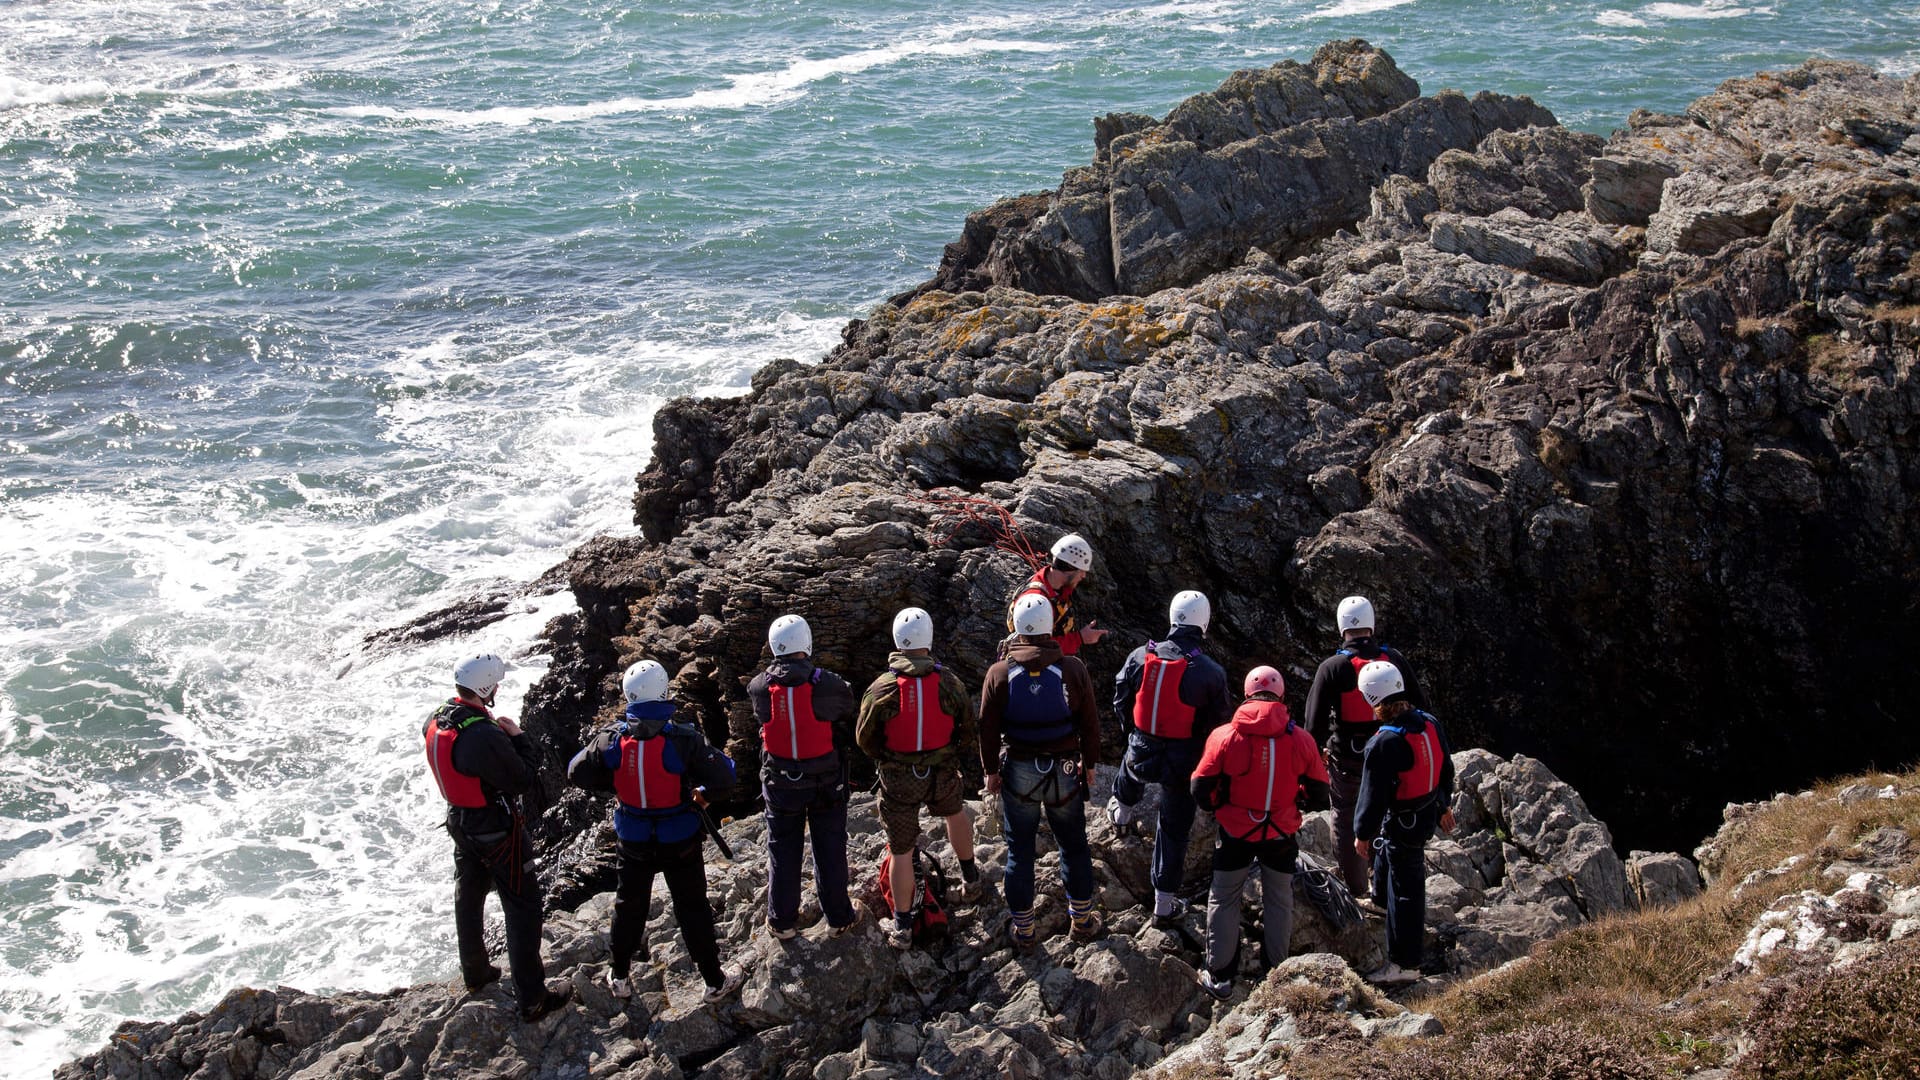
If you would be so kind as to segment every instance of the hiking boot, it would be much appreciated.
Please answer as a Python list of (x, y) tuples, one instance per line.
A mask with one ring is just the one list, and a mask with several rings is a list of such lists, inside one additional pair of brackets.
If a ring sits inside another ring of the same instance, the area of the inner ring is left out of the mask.
[(469, 993), (478, 992), (500, 979), (503, 971), (497, 966), (490, 965), (477, 977), (463, 977), (464, 985)]
[(1131, 830), (1135, 815), (1135, 808), (1120, 801), (1117, 795), (1109, 797), (1105, 808), (1114, 827), (1123, 832)]
[(1152, 923), (1156, 928), (1164, 930), (1172, 930), (1181, 926), (1191, 910), (1191, 904), (1183, 898), (1175, 897), (1172, 901), (1173, 908), (1171, 912), (1165, 915), (1155, 914), (1152, 919)]
[(723, 983), (718, 986), (708, 986), (702, 994), (702, 1003), (708, 1005), (716, 1005), (735, 995), (743, 985), (745, 977), (744, 971), (737, 969), (723, 970)]
[(611, 995), (620, 999), (626, 999), (631, 997), (632, 991), (631, 980), (626, 976), (618, 976), (609, 972), (607, 982), (608, 989)]
[(1075, 940), (1084, 942), (1096, 940), (1105, 933), (1104, 919), (1098, 911), (1090, 911), (1084, 915), (1071, 917), (1070, 936)]
[(894, 949), (903, 951), (911, 947), (913, 932), (911, 925), (903, 927), (896, 922), (887, 924), (884, 930), (885, 943)]
[(1366, 976), (1368, 982), (1384, 987), (1395, 987), (1408, 985), (1419, 980), (1421, 976), (1419, 972), (1402, 968), (1394, 962), (1390, 961), (1382, 967)]
[(523, 1005), (519, 1011), (520, 1020), (527, 1023), (534, 1023), (546, 1017), (567, 1004), (571, 999), (571, 994), (567, 992), (557, 992), (549, 989), (544, 991), (540, 999), (531, 1005)]
[(977, 874), (971, 881), (967, 880), (963, 877), (953, 888), (952, 893), (955, 903), (969, 903), (977, 901), (980, 897), (982, 890), (983, 877)]
[(798, 927), (777, 928), (767, 923), (767, 932), (773, 940), (780, 942), (790, 942), (798, 936)]
[(1217, 1000), (1227, 1000), (1233, 992), (1233, 980), (1231, 976), (1217, 976), (1209, 971), (1203, 971), (1200, 976), (1200, 982), (1202, 989)]
[(1017, 951), (1025, 952), (1033, 949), (1038, 943), (1038, 932), (1037, 927), (1030, 927), (1023, 933), (1019, 923), (1010, 916), (1008, 922), (1008, 933), (1010, 941)]
[(844, 936), (860, 925), (864, 909), (861, 905), (855, 905), (853, 909), (853, 917), (848, 923), (838, 926), (830, 926), (829, 937), (836, 938)]

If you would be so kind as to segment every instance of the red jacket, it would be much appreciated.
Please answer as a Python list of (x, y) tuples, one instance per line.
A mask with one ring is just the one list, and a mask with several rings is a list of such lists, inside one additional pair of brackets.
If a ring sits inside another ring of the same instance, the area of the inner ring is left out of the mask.
[(1223, 832), (1237, 839), (1258, 842), (1295, 834), (1301, 826), (1301, 815), (1297, 800), (1302, 788), (1324, 790), (1330, 781), (1325, 764), (1310, 734), (1292, 724), (1285, 703), (1269, 698), (1253, 698), (1240, 705), (1229, 723), (1211, 732), (1192, 780), (1196, 798), (1212, 808)]
[(1054, 618), (1053, 638), (1063, 655), (1074, 656), (1082, 649), (1083, 640), (1072, 612), (1072, 586), (1057, 592), (1046, 584), (1046, 569), (1042, 568), (1017, 592), (1008, 606), (1008, 632), (1013, 632), (1012, 612), (1014, 605), (1027, 594), (1036, 594), (1047, 598), (1052, 606)]

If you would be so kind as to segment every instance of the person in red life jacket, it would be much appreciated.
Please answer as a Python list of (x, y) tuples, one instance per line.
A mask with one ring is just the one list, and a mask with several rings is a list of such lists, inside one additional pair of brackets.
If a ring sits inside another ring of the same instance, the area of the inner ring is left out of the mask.
[(1031, 595), (1041, 596), (1049, 602), (1053, 617), (1054, 639), (1065, 656), (1076, 656), (1084, 646), (1098, 643), (1109, 632), (1097, 627), (1096, 620), (1088, 620), (1084, 629), (1077, 627), (1072, 608), (1074, 590), (1087, 578), (1093, 563), (1093, 551), (1089, 543), (1078, 534), (1069, 533), (1061, 537), (1050, 549), (1050, 561), (1022, 584), (1009, 601), (1007, 628), (1009, 634), (1017, 636), (1013, 608), (1024, 598)]
[(963, 801), (962, 765), (971, 766), (978, 756), (977, 718), (961, 679), (932, 659), (933, 620), (923, 608), (906, 608), (896, 615), (892, 628), (896, 650), (889, 657), (889, 670), (871, 683), (861, 699), (855, 735), (861, 750), (878, 763), (880, 817), (886, 829), (890, 863), (891, 892), (896, 908), (885, 935), (890, 946), (903, 949), (911, 944), (913, 924), (912, 904), (917, 894), (912, 855), (919, 838), (921, 807), (945, 819), (947, 837), (961, 868), (960, 900), (978, 897), (980, 876), (974, 860), (973, 824)]
[(991, 666), (984, 677), (980, 703), (981, 763), (988, 793), (999, 793), (1008, 852), (1002, 885), (1010, 917), (1009, 934), (1016, 948), (1031, 948), (1037, 941), (1034, 907), (1038, 827), (1043, 813), (1058, 847), (1073, 937), (1084, 941), (1099, 937), (1105, 925), (1093, 905), (1094, 881), (1084, 813), (1088, 784), (1100, 754), (1099, 715), (1090, 676), (1078, 658), (1064, 655), (1052, 635), (1052, 606), (1045, 596), (1029, 595), (1014, 606), (1015, 637), (1004, 658)]
[(1303, 810), (1325, 808), (1329, 798), (1329, 776), (1312, 737), (1294, 724), (1283, 701), (1284, 681), (1277, 669), (1263, 665), (1250, 671), (1243, 682), (1246, 698), (1227, 724), (1212, 732), (1191, 778), (1191, 796), (1213, 811), (1218, 829), (1212, 857), (1212, 881), (1209, 895), (1203, 988), (1220, 1000), (1231, 995), (1241, 939), (1241, 906), (1245, 880), (1257, 860), (1262, 872), (1263, 962), (1270, 968), (1288, 955), (1293, 921), (1293, 875), (1299, 850), (1296, 838)]
[(1211, 615), (1208, 598), (1192, 589), (1175, 595), (1169, 607), (1170, 630), (1162, 641), (1150, 641), (1130, 654), (1117, 676), (1113, 703), (1116, 714), (1129, 724), (1127, 745), (1107, 809), (1116, 827), (1129, 828), (1149, 782), (1161, 788), (1150, 876), (1155, 893), (1154, 918), (1164, 928), (1178, 923), (1187, 913), (1188, 903), (1177, 895), (1184, 882), (1187, 851), (1196, 808), (1189, 791), (1190, 777), (1211, 732), (1227, 721), (1230, 709), (1225, 669), (1201, 650)]
[(543, 903), (518, 797), (538, 789), (538, 755), (532, 741), (510, 718), (495, 716), (490, 710), (507, 667), (499, 657), (488, 653), (462, 660), (452, 669), (456, 695), (433, 711), (422, 732), (429, 769), (449, 807), (445, 825), (454, 842), (455, 889), (454, 924), (462, 976), (468, 990), (479, 990), (500, 977), (501, 971), (489, 962), (483, 935), (484, 901), (490, 889), (498, 894), (503, 913), (508, 957), (523, 1020), (538, 1020), (566, 1003), (571, 995), (548, 990), (540, 950)]
[(1358, 688), (1380, 717), (1380, 728), (1366, 746), (1356, 815), (1354, 851), (1373, 865), (1375, 895), (1385, 912), (1389, 962), (1367, 978), (1382, 985), (1402, 985), (1417, 980), (1423, 957), (1425, 879), (1424, 846), (1436, 830), (1451, 834), (1455, 822), (1450, 806), (1455, 774), (1450, 751), (1437, 719), (1414, 705), (1401, 673), (1391, 662), (1373, 661), (1359, 671)]
[(1303, 723), (1324, 746), (1332, 782), (1332, 802), (1335, 845), (1344, 882), (1362, 907), (1378, 915), (1379, 909), (1368, 900), (1371, 872), (1366, 862), (1355, 855), (1354, 809), (1359, 791), (1364, 749), (1380, 726), (1371, 707), (1357, 689), (1357, 674), (1366, 664), (1380, 659), (1393, 664), (1401, 673), (1413, 705), (1425, 711), (1428, 704), (1403, 656), (1390, 646), (1374, 640), (1375, 614), (1368, 598), (1349, 595), (1338, 604), (1336, 615), (1342, 638), (1341, 648), (1318, 666), (1308, 691)]
[(623, 673), (624, 718), (595, 735), (567, 766), (570, 781), (586, 790), (615, 793), (614, 824), (620, 851), (617, 895), (612, 916), (609, 990), (618, 999), (631, 996), (630, 969), (632, 956), (644, 949), (654, 876), (664, 877), (677, 926), (706, 987), (703, 1001), (715, 1005), (739, 989), (744, 975), (722, 969), (713, 915), (707, 901), (703, 854), (705, 836), (699, 808), (707, 799), (724, 799), (735, 784), (735, 764), (694, 726), (673, 723), (674, 704), (666, 700), (671, 677), (660, 663), (642, 659)]
[(762, 783), (768, 832), (769, 892), (769, 931), (777, 941), (793, 940), (801, 901), (801, 857), (807, 834), (811, 833), (816, 891), (828, 925), (836, 935), (850, 928), (858, 916), (848, 894), (847, 826), (848, 786), (843, 748), (850, 747), (856, 702), (849, 685), (839, 676), (811, 663), (812, 637), (808, 624), (798, 615), (782, 615), (771, 624), (767, 639), (773, 662), (749, 683), (747, 691), (762, 739)]

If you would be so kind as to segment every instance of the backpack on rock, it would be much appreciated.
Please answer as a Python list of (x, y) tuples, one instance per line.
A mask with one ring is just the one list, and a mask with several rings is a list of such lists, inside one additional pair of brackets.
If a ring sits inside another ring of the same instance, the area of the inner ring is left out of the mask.
[[(913, 924), (912, 942), (915, 947), (926, 948), (945, 942), (949, 934), (948, 916), (945, 910), (949, 888), (947, 876), (938, 859), (927, 856), (917, 846), (913, 851), (913, 869), (918, 891), (912, 906)], [(879, 894), (889, 913), (899, 910), (892, 895), (891, 876), (893, 854), (889, 851), (879, 866)]]

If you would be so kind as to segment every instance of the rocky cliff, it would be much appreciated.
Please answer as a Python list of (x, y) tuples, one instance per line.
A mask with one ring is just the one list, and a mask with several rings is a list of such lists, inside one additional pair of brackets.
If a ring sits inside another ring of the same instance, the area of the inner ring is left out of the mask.
[[(584, 614), (554, 628), (560, 663), (531, 699), (529, 717), (562, 755), (622, 664), (644, 653), (680, 672), (676, 692), (750, 763), (755, 741), (739, 686), (761, 663), (764, 625), (784, 610), (807, 616), (826, 663), (857, 679), (882, 668), (891, 613), (911, 603), (934, 612), (943, 657), (974, 679), (999, 634), (1007, 589), (1026, 569), (980, 528), (958, 529), (929, 497), (975, 495), (1007, 506), (1037, 545), (1078, 530), (1099, 553), (1080, 608), (1120, 633), (1089, 656), (1101, 674), (1163, 623), (1167, 597), (1193, 587), (1214, 598), (1214, 648), (1234, 672), (1268, 661), (1304, 680), (1333, 644), (1332, 606), (1353, 591), (1374, 599), (1385, 636), (1413, 659), (1457, 742), (1548, 760), (1635, 846), (1682, 847), (1710, 829), (1721, 804), (1920, 750), (1915, 698), (1885, 673), (1920, 651), (1915, 351), (1919, 339), (1920, 85), (1827, 61), (1728, 83), (1678, 116), (1639, 113), (1609, 140), (1564, 129), (1535, 103), (1492, 94), (1423, 96), (1384, 52), (1341, 41), (1298, 63), (1241, 73), (1157, 121), (1127, 114), (1097, 120), (1095, 158), (1054, 191), (1011, 199), (972, 216), (933, 279), (845, 328), (844, 343), (821, 364), (770, 363), (743, 398), (673, 401), (656, 419), (657, 452), (634, 497), (642, 538), (589, 543), (566, 568)], [(585, 820), (563, 808), (553, 819), (558, 844)]]

